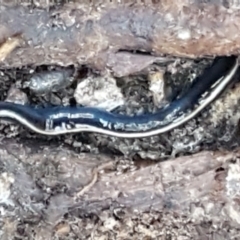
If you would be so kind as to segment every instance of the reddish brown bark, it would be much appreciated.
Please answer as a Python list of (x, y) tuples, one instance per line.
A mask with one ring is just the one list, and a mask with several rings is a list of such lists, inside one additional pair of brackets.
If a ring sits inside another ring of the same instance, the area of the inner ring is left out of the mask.
[[(239, 226), (239, 193), (240, 175), (239, 150), (234, 153), (226, 152), (204, 152), (186, 157), (181, 157), (163, 162), (136, 163), (135, 170), (128, 168), (123, 172), (117, 170), (121, 163), (115, 164), (120, 160), (124, 162), (124, 158), (111, 158), (105, 155), (77, 154), (62, 147), (42, 147), (41, 151), (34, 146), (34, 140), (28, 147), (10, 140), (3, 140), (0, 147), (2, 175), (0, 175), (1, 191), (5, 196), (1, 201), (7, 203), (15, 203), (11, 206), (16, 208), (24, 221), (33, 214), (38, 220), (42, 218), (53, 226), (58, 222), (65, 213), (69, 212), (74, 215), (77, 210), (86, 216), (93, 213), (98, 214), (105, 210), (114, 212), (120, 209), (125, 213), (122, 221), (135, 213), (153, 212), (159, 212), (187, 218), (196, 224), (200, 224), (205, 221), (212, 221), (214, 225), (221, 226), (227, 221), (230, 227)], [(47, 196), (48, 205), (44, 204)], [(63, 193), (61, 189), (66, 189)], [(54, 195), (50, 191), (55, 191)]]
[[(11, 52), (1, 64), (0, 67), (17, 67), (25, 65), (57, 64), (65, 66), (71, 64), (87, 64), (102, 71), (107, 67), (114, 69), (116, 62), (131, 63), (128, 52), (116, 60), (119, 51), (143, 51), (156, 56), (169, 55), (194, 58), (199, 57), (221, 55), (238, 54), (240, 47), (240, 9), (232, 4), (228, 9), (221, 2), (201, 4), (197, 2), (186, 1), (182, 2), (163, 1), (156, 4), (102, 4), (96, 5), (74, 3), (65, 5), (57, 10), (33, 9), (21, 6), (2, 6), (0, 10), (1, 17), (0, 28), (0, 42), (4, 42), (9, 37), (20, 34), (25, 43)], [(142, 56), (143, 62), (149, 63), (149, 55), (147, 60)], [(153, 57), (153, 61), (157, 60)]]

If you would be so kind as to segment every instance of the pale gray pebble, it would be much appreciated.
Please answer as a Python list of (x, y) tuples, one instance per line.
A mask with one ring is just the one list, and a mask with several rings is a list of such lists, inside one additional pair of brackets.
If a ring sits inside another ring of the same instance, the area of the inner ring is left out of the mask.
[(61, 70), (57, 70), (45, 71), (38, 73), (34, 73), (30, 79), (29, 81), (24, 83), (24, 87), (27, 87), (36, 94), (40, 95), (44, 95), (52, 92), (56, 92), (70, 86), (70, 85), (74, 79), (72, 76), (73, 76), (74, 70), (72, 69), (65, 69)]
[(120, 88), (119, 89), (117, 85), (115, 79), (108, 75), (98, 77), (90, 76), (87, 78), (78, 83), (78, 85), (75, 91), (74, 96), (77, 103), (82, 105), (85, 106), (89, 106), (101, 108), (110, 111), (124, 104), (124, 98)]
[(28, 98), (26, 94), (19, 89), (14, 86), (12, 86), (9, 90), (7, 96), (7, 97), (5, 101), (10, 102), (17, 103), (15, 104), (20, 104), (24, 105), (28, 103)]

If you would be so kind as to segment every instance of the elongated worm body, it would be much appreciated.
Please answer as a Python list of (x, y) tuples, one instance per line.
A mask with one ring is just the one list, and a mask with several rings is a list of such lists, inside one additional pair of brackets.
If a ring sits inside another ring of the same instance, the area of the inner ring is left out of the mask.
[(179, 126), (193, 118), (198, 114), (219, 96), (226, 88), (232, 80), (238, 68), (238, 61), (237, 57), (223, 57), (215, 59), (213, 64), (199, 77), (195, 80), (187, 93), (161, 109), (155, 113), (151, 113), (138, 116), (128, 116), (116, 114), (99, 109), (90, 107), (60, 107), (38, 108), (6, 102), (0, 102), (0, 118), (5, 118), (16, 121), (35, 132), (46, 135), (56, 135), (81, 132), (94, 132), (118, 137), (129, 138), (138, 138), (147, 137), (163, 133), (171, 130)]

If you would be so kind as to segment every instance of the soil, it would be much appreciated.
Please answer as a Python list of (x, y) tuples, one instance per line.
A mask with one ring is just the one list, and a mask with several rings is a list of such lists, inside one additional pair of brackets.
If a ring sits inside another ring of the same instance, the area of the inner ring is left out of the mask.
[[(61, 136), (49, 137), (37, 134), (16, 123), (1, 119), (0, 130), (0, 239), (16, 239), (167, 239), (239, 239), (239, 204), (240, 164), (239, 131), (238, 127), (240, 90), (239, 73), (234, 84), (222, 94), (222, 96), (196, 118), (170, 132), (157, 136), (140, 139), (121, 139), (93, 133), (66, 134)], [(0, 101), (6, 100), (40, 107), (76, 104), (75, 94), (77, 89), (93, 96), (95, 91), (102, 94), (108, 91), (96, 89), (90, 84), (81, 89), (76, 86), (89, 78), (96, 82), (113, 76), (109, 75), (102, 75), (85, 66), (77, 67), (72, 65), (66, 68), (53, 65), (34, 67), (25, 67), (0, 70)], [(207, 59), (192, 60), (180, 58), (168, 63), (152, 64), (143, 72), (125, 77), (114, 77), (115, 84), (111, 85), (122, 97), (118, 107), (112, 111), (130, 115), (156, 111), (159, 107), (154, 100), (154, 94), (150, 89), (149, 75), (155, 73), (164, 73), (165, 92), (158, 92), (163, 94), (163, 101), (168, 102), (178, 95), (184, 94), (191, 83), (213, 60)], [(40, 74), (39, 91), (30, 83), (36, 74)], [(49, 82), (40, 88), (40, 84), (47, 79), (46, 75), (57, 70), (64, 75), (48, 75)], [(54, 76), (57, 80), (57, 86), (50, 86)], [(157, 81), (163, 81), (160, 77)]]
[[(237, 228), (233, 227), (237, 220), (230, 217), (230, 223), (225, 223), (226, 217), (221, 217), (216, 221), (216, 216), (219, 206), (211, 212), (205, 212), (198, 220), (200, 208), (196, 204), (204, 203), (196, 192), (193, 200), (186, 200), (184, 196), (184, 190), (179, 187), (177, 183), (170, 192), (162, 184), (168, 185), (168, 183), (160, 181), (161, 173), (156, 172), (158, 168), (163, 168), (161, 164), (175, 162), (172, 166), (176, 167), (183, 161), (183, 166), (189, 165), (189, 169), (194, 169), (193, 162), (199, 162), (195, 168), (200, 169), (200, 162), (208, 163), (213, 153), (207, 153), (203, 150), (222, 150), (223, 158), (222, 165), (237, 160), (238, 154), (223, 153), (227, 150), (238, 150), (236, 127), (233, 120), (224, 118), (230, 110), (220, 111), (219, 102), (231, 107), (232, 112), (237, 110), (238, 101), (229, 101), (237, 98), (238, 83), (230, 89), (216, 102), (196, 119), (169, 133), (149, 138), (128, 140), (115, 138), (93, 133), (89, 133), (49, 137), (36, 134), (18, 124), (3, 120), (1, 126), (1, 144), (0, 148), (1, 156), (1, 222), (2, 226), (1, 239), (222, 239), (228, 239), (238, 235)], [(36, 69), (27, 68), (6, 70), (2, 70), (0, 79), (1, 83), (1, 101), (6, 99), (39, 106), (58, 105), (69, 103), (74, 99), (74, 92), (78, 82), (82, 82), (88, 76), (97, 77), (91, 71), (84, 69), (79, 69), (74, 81), (68, 86), (54, 92), (46, 90), (46, 94), (38, 94), (25, 85), (37, 73), (47, 73), (59, 67), (49, 66), (42, 66)], [(120, 88), (126, 103), (114, 111), (124, 114), (135, 114), (140, 112), (153, 111), (158, 108), (154, 105), (147, 75), (144, 74), (116, 80), (116, 87)], [(210, 60), (192, 61), (182, 59), (169, 66), (165, 66), (166, 71), (164, 75), (166, 83), (172, 89), (171, 93), (180, 92), (179, 88), (186, 89), (196, 75), (200, 74), (205, 67), (210, 64)], [(217, 169), (221, 172), (225, 171), (221, 165), (213, 167), (189, 178), (200, 187), (200, 182), (206, 178), (205, 174)], [(180, 197), (185, 204), (185, 208), (180, 208), (176, 202)], [(214, 115), (218, 115), (219, 126), (216, 131)], [(223, 133), (229, 135), (231, 139), (223, 140)], [(177, 173), (186, 177), (186, 170)], [(185, 156), (195, 160), (188, 163)], [(219, 228), (217, 224), (225, 224), (224, 228)], [(214, 184), (212, 191), (219, 191)], [(207, 189), (204, 197), (209, 197)], [(199, 155), (192, 155), (198, 151)], [(211, 200), (219, 204), (218, 200)], [(195, 210), (191, 210), (193, 204)]]

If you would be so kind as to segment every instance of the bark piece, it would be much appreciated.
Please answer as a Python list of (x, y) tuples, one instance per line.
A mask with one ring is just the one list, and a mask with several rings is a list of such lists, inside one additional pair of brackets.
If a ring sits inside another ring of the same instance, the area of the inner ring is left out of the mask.
[[(239, 150), (234, 153), (226, 152), (203, 152), (190, 156), (178, 158), (163, 162), (135, 166), (135, 170), (127, 171), (123, 173), (114, 170), (116, 162), (124, 159), (118, 158), (113, 158), (103, 155), (82, 154), (78, 155), (62, 147), (55, 147), (47, 146), (41, 149), (34, 148), (34, 140), (28, 147), (18, 144), (12, 140), (5, 140), (0, 144), (1, 163), (3, 171), (13, 179), (11, 189), (12, 193), (7, 202), (12, 202), (15, 208), (20, 208), (21, 218), (28, 218), (33, 215), (38, 219), (43, 218), (54, 226), (69, 209), (73, 215), (77, 210), (86, 215), (93, 214), (98, 214), (107, 209), (113, 211), (121, 209), (131, 216), (134, 212), (145, 213), (152, 212), (172, 213), (189, 218), (197, 224), (210, 219), (216, 224), (223, 224), (226, 220), (232, 226), (239, 226), (239, 203), (240, 192), (238, 188), (240, 181), (240, 173)], [(46, 196), (49, 204), (45, 205)], [(63, 193), (60, 188), (66, 189)]]
[[(154, 4), (103, 4), (95, 5), (75, 3), (65, 5), (56, 10), (49, 10), (36, 8), (32, 9), (18, 5), (14, 6), (2, 6), (0, 10), (1, 19), (0, 28), (0, 42), (19, 34), (25, 40), (25, 44), (12, 51), (0, 65), (2, 68), (19, 67), (26, 65), (56, 64), (64, 66), (72, 64), (83, 64), (91, 66), (99, 70), (103, 70), (108, 66), (118, 74), (125, 71), (124, 64), (118, 66), (119, 51), (139, 51), (148, 53), (157, 57), (165, 54), (174, 56), (191, 58), (222, 55), (238, 54), (240, 47), (240, 37), (239, 33), (240, 27), (240, 10), (237, 6), (224, 7), (221, 1), (213, 3), (186, 2), (173, 4), (170, 0)], [(138, 63), (141, 62), (141, 55), (137, 58), (130, 57), (132, 69), (128, 69), (127, 74), (139, 71)]]

